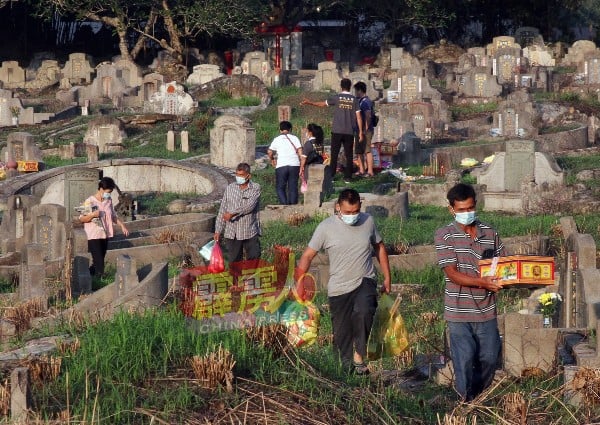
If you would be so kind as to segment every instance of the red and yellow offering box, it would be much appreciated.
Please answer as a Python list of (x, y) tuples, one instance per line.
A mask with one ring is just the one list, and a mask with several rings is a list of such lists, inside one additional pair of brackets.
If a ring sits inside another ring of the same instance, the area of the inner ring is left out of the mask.
[[(514, 285), (519, 286), (541, 286), (554, 284), (555, 261), (553, 257), (518, 255), (513, 256), (499, 257), (494, 275), (500, 278), (504, 286)], [(492, 275), (492, 259), (486, 259), (479, 262), (481, 276), (488, 276)]]

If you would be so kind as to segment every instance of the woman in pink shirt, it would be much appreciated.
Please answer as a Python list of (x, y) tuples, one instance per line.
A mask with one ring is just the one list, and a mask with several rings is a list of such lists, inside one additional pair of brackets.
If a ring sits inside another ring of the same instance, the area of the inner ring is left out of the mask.
[(96, 194), (87, 198), (84, 204), (87, 212), (79, 217), (80, 222), (84, 224), (84, 229), (88, 239), (88, 249), (92, 256), (92, 265), (90, 268), (91, 275), (101, 277), (104, 272), (104, 264), (109, 238), (114, 237), (113, 224), (119, 225), (123, 234), (128, 237), (129, 232), (122, 221), (118, 218), (114, 209), (112, 201), (111, 194), (116, 185), (113, 179), (108, 177), (104, 177), (99, 181), (98, 190)]

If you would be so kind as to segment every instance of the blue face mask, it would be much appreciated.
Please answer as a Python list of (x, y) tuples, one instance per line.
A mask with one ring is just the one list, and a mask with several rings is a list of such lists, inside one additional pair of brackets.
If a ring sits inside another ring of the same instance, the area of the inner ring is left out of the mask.
[(241, 177), (236, 175), (235, 178), (236, 178), (236, 182), (238, 185), (242, 185), (246, 183), (248, 179), (245, 177)]
[(359, 213), (355, 214), (349, 215), (344, 214), (340, 214), (341, 219), (344, 223), (348, 225), (352, 225), (356, 224), (359, 218)]
[(475, 221), (476, 215), (475, 211), (470, 211), (468, 212), (463, 212), (455, 213), (455, 220), (460, 224), (465, 225), (469, 225), (473, 223)]
[(107, 192), (104, 192), (102, 195), (103, 200), (107, 200), (111, 198), (111, 194)]

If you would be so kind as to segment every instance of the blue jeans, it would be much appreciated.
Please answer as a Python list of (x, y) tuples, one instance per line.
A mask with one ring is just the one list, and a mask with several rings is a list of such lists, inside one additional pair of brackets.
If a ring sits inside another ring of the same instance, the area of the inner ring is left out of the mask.
[(276, 191), (280, 204), (285, 205), (298, 204), (298, 186), (300, 166), (282, 166), (275, 169), (276, 183)]
[(465, 401), (470, 401), (482, 392), (492, 383), (494, 376), (501, 347), (501, 342), (496, 319), (483, 322), (448, 322), (451, 356), (453, 364), (455, 379), (455, 389)]

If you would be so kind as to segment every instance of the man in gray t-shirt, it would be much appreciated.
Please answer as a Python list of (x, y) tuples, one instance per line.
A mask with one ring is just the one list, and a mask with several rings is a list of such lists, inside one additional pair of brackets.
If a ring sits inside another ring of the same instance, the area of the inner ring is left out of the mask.
[(360, 195), (353, 189), (345, 189), (340, 193), (336, 206), (336, 213), (319, 224), (298, 263), (298, 270), (304, 274), (310, 267), (311, 261), (320, 250), (325, 250), (329, 256), (330, 274), (328, 285), (328, 294), (333, 330), (333, 345), (345, 365), (354, 364), (355, 371), (362, 374), (369, 373), (365, 363), (367, 343), (377, 305), (377, 283), (373, 255), (378, 259), (384, 279), (381, 291), (389, 294), (391, 276), (387, 254), (382, 239), (375, 226), (373, 218), (368, 213), (361, 213)]

